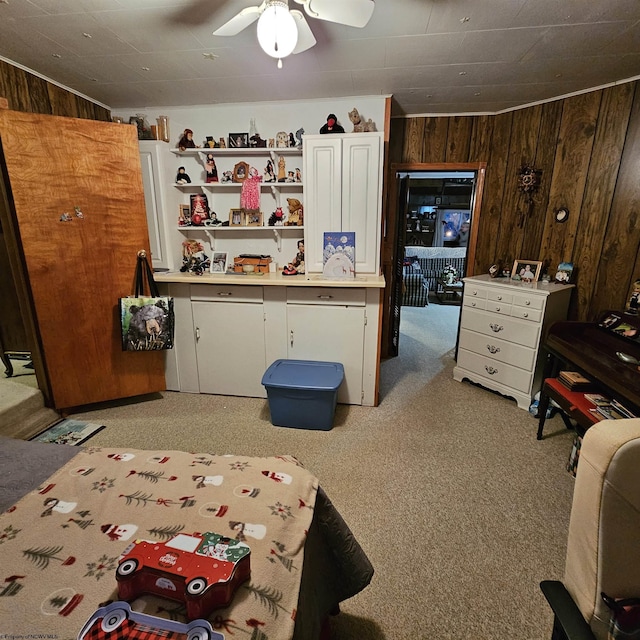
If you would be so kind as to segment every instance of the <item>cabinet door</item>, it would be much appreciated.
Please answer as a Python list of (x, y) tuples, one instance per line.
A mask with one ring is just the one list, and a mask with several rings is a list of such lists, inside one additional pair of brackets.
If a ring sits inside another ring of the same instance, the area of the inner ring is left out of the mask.
[(342, 152), (342, 211), (341, 230), (355, 232), (356, 244), (356, 273), (378, 273), (380, 261), (381, 203), (380, 175), (381, 171), (381, 139), (379, 134), (357, 134), (356, 136), (343, 138)]
[(266, 397), (266, 392), (261, 382), (266, 366), (263, 305), (254, 303), (214, 302), (192, 302), (200, 393), (257, 397)]
[(341, 213), (342, 203), (342, 162), (341, 158), (342, 140), (334, 135), (326, 135), (316, 139), (305, 139), (304, 148), (304, 159), (305, 257), (305, 265), (308, 272), (321, 272), (323, 267), (323, 235), (325, 231), (342, 231)]
[(365, 311), (364, 307), (339, 307), (312, 305), (287, 305), (288, 355), (290, 359), (339, 362), (343, 364), (345, 372), (345, 379), (338, 392), (338, 401), (347, 404), (362, 404), (364, 340), (364, 327)]
[(164, 193), (162, 165), (162, 153), (167, 146), (165, 142), (149, 141), (139, 141), (140, 156), (143, 186), (152, 262), (153, 267), (168, 269), (172, 266), (168, 255), (164, 222), (164, 214), (165, 206), (163, 193)]

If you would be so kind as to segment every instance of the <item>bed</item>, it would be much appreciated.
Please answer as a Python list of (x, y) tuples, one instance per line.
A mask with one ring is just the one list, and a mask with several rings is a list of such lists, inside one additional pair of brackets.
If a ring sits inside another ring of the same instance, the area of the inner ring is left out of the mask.
[[(339, 603), (367, 587), (374, 570), (362, 549), (314, 476), (290, 455), (264, 458), (182, 452), (70, 446), (30, 442), (0, 437), (0, 568), (0, 632), (18, 637), (36, 634), (61, 640), (76, 638), (81, 626), (99, 606), (118, 599), (115, 571), (119, 557), (135, 538), (163, 542), (178, 534), (210, 531), (243, 540), (251, 549), (251, 578), (239, 588), (228, 608), (215, 610), (208, 618), (216, 630), (226, 635), (267, 640), (319, 638), (326, 615), (339, 611)], [(146, 594), (132, 602), (132, 609), (149, 614), (185, 621), (182, 603)]]

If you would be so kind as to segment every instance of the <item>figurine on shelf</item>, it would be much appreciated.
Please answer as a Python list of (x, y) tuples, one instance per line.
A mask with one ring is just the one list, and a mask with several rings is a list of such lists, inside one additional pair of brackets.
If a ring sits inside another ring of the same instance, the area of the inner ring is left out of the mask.
[(215, 183), (219, 182), (217, 169), (214, 157), (212, 153), (207, 153), (205, 163), (206, 179), (206, 183)]
[(293, 183), (295, 182), (295, 178), (294, 171), (291, 170), (287, 172), (287, 176), (285, 180), (285, 182), (289, 183)]
[(204, 222), (205, 226), (219, 226), (223, 224), (224, 223), (220, 220), (219, 220), (215, 211), (210, 211), (209, 217), (210, 218)]
[(202, 275), (204, 271), (209, 269), (210, 264), (210, 260), (204, 252), (204, 248), (202, 244), (195, 240), (187, 240), (182, 243), (183, 251), (183, 264), (179, 271), (184, 272), (189, 272), (195, 275)]
[(286, 162), (284, 157), (280, 156), (278, 160), (278, 169), (277, 182), (286, 182)]
[(221, 182), (224, 183), (232, 183), (233, 181), (233, 172), (231, 171), (224, 171), (222, 175), (222, 179)]
[(185, 129), (182, 136), (179, 141), (177, 146), (181, 152), (189, 148), (198, 148), (193, 139), (193, 131), (190, 129)]
[(302, 181), (301, 171), (300, 168), (296, 168), (295, 173), (295, 182), (297, 183), (301, 183)]
[(242, 187), (240, 201), (240, 207), (246, 210), (260, 210), (260, 183), (262, 182), (262, 178), (255, 167), (249, 167), (248, 176), (242, 183)]
[(326, 124), (321, 127), (319, 131), (320, 134), (343, 133), (345, 132), (344, 128), (337, 122), (337, 116), (332, 113), (328, 115)]
[(286, 223), (287, 226), (303, 226), (303, 205), (298, 199), (294, 198), (287, 198), (289, 212)]
[(268, 158), (266, 166), (264, 171), (263, 180), (266, 183), (276, 182), (276, 179), (274, 171), (274, 166), (272, 160)]
[(259, 133), (257, 133), (250, 137), (250, 145), (251, 147), (260, 148), (266, 148), (267, 144), (266, 140), (262, 139)]
[(268, 221), (268, 226), (283, 226), (284, 223), (283, 220), (284, 217), (282, 207), (277, 207), (275, 211), (271, 215)]
[(291, 148), (295, 147), (295, 138), (293, 132), (290, 132), (289, 135), (289, 139), (288, 146)]
[(304, 241), (300, 239), (297, 244), (298, 252), (292, 262), (287, 264), (283, 269), (283, 275), (291, 276), (292, 275), (305, 274)]
[(305, 133), (304, 128), (299, 128), (296, 132), (295, 136), (297, 141), (295, 146), (298, 148), (302, 148), (303, 143), (302, 139), (302, 135)]
[(220, 137), (222, 138), (219, 138), (219, 148), (223, 149), (226, 148), (226, 142), (224, 137)]
[(191, 180), (189, 176), (186, 172), (184, 166), (180, 166), (176, 178), (176, 184), (182, 185), (191, 183)]

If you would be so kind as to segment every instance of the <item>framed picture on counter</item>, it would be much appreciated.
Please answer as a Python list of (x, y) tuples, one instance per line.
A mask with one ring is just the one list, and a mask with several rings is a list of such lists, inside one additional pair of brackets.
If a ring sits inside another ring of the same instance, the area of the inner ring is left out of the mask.
[(248, 133), (229, 133), (228, 138), (228, 148), (249, 148), (249, 137)]
[(525, 260), (519, 259), (514, 262), (511, 274), (512, 279), (518, 279), (524, 282), (537, 282), (539, 278), (543, 263), (540, 261)]
[(226, 273), (228, 266), (228, 252), (214, 251), (211, 259), (210, 268), (210, 273)]

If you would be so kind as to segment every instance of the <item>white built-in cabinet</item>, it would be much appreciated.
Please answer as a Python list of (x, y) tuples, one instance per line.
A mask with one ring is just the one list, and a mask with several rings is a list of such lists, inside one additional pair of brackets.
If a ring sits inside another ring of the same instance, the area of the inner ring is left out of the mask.
[(304, 137), (304, 156), (303, 160), (305, 187), (304, 192), (305, 218), (305, 257), (307, 270), (311, 272), (322, 272), (324, 237), (324, 232), (348, 231), (355, 232), (356, 246), (356, 274), (378, 274), (380, 266), (381, 198), (383, 156), (383, 144), (382, 133), (313, 135)]

